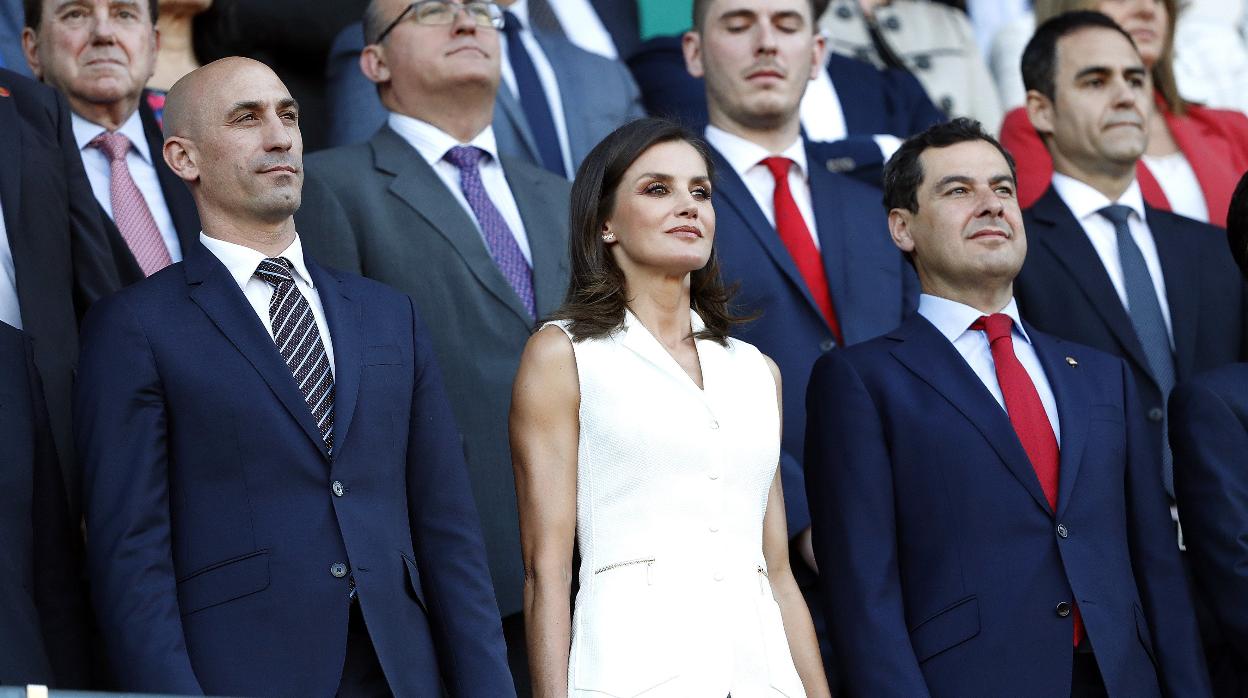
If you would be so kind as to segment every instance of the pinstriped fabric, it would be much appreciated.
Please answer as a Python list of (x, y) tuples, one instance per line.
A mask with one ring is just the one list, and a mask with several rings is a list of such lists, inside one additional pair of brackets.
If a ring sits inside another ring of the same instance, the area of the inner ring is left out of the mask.
[(329, 451), (333, 448), (334, 401), (335, 391), (332, 370), (310, 304), (295, 285), (289, 260), (282, 258), (267, 258), (258, 265), (254, 275), (271, 285), (274, 292), (268, 308), (274, 340), (282, 357), (290, 368)]

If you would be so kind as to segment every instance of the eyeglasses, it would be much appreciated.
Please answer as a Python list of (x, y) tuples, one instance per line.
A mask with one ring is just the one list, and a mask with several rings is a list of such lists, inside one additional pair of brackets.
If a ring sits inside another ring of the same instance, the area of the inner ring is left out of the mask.
[(450, 25), (455, 22), (461, 9), (477, 27), (499, 29), (503, 27), (503, 10), (496, 4), (492, 2), (476, 1), (460, 3), (449, 0), (418, 0), (405, 8), (403, 12), (382, 31), (373, 43), (380, 44), (392, 30), (410, 15), (418, 24), (428, 26)]

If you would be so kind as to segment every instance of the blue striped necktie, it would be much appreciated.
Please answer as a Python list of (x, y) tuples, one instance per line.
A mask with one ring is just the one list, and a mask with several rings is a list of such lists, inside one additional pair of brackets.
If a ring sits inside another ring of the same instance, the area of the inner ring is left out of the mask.
[(334, 415), (333, 406), (335, 394), (333, 373), (310, 304), (294, 283), (290, 261), (284, 258), (265, 258), (258, 266), (254, 275), (269, 284), (273, 289), (269, 310), (273, 338), (280, 354), (289, 367), (314, 419), (328, 449), (332, 452)]

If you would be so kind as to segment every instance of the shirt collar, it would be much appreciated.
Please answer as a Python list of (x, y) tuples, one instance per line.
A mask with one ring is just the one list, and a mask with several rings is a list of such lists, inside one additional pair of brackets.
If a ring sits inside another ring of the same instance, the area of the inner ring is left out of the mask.
[(529, 25), (529, 17), (527, 5), (527, 0), (516, 0), (511, 5), (505, 8), (505, 11), (517, 17), (526, 31), (532, 28)]
[(1141, 221), (1145, 220), (1144, 203), (1138, 181), (1134, 179), (1117, 201), (1113, 201), (1087, 183), (1061, 173), (1054, 173), (1052, 180), (1053, 188), (1070, 209), (1077, 220), (1083, 222), (1096, 215), (1102, 208), (1116, 203), (1128, 207)]
[(779, 153), (772, 153), (753, 142), (709, 124), (705, 131), (706, 140), (721, 153), (738, 176), (742, 176), (750, 169), (759, 165), (761, 160), (773, 155), (779, 155), (787, 158), (795, 163), (803, 179), (806, 179), (807, 162), (803, 139), (799, 137), (783, 151)]
[(486, 152), (489, 156), (488, 161), (498, 161), (498, 150), (492, 126), (488, 126), (467, 143), (462, 143), (432, 124), (415, 118), (391, 111), (388, 118), (388, 125), (421, 155), (430, 166), (435, 166), (451, 148), (462, 145), (474, 146)]
[[(920, 296), (918, 312), (931, 323), (952, 343), (969, 330), (970, 325), (986, 314), (980, 310), (956, 301), (925, 293)], [(1021, 322), (1015, 299), (1011, 297), (1009, 303), (998, 312), (1008, 315), (1012, 319), (1014, 332), (1030, 345), (1031, 341)]]
[[(252, 248), (212, 237), (201, 231), (199, 239), (201, 243), (223, 263), (240, 288), (244, 288), (254, 274), (258, 266), (268, 256)], [(291, 262), (293, 275), (312, 288), (316, 288), (306, 266), (300, 238), (297, 234), (292, 243), (276, 257), (283, 257)]]
[[(124, 135), (128, 138), (135, 149), (148, 165), (152, 165), (152, 158), (149, 146), (138, 109), (136, 109), (117, 131)], [(85, 150), (96, 136), (106, 131), (105, 128), (80, 116), (76, 113), (71, 113), (71, 118), (75, 139), (80, 151)]]

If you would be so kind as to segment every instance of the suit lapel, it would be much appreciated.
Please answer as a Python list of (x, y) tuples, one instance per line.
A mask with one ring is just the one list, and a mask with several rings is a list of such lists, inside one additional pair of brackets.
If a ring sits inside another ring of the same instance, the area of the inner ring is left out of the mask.
[(303, 396), (295, 382), (292, 372), (279, 353), (273, 341), (234, 279), (212, 253), (198, 244), (186, 252), (185, 265), (190, 297), (258, 372), (282, 404), (316, 446), (323, 456), (328, 457), (324, 442)]
[(1148, 362), (1130, 319), (1100, 259), (1079, 222), (1051, 187), (1031, 210), (1033, 217), (1042, 226), (1033, 226), (1031, 241), (1046, 247), (1061, 266), (1066, 268), (1089, 300), (1089, 304), (1102, 318), (1129, 358), (1140, 365), (1151, 376)]
[(1197, 334), (1195, 324), (1200, 315), (1195, 280), (1200, 279), (1201, 271), (1198, 256), (1192, 253), (1195, 248), (1188, 244), (1182, 231), (1170, 227), (1167, 218), (1146, 207), (1147, 222), (1156, 246), (1164, 280), (1172, 328), (1178, 380), (1182, 380), (1194, 374)]
[[(6, 162), (0, 169), (0, 203), (2, 203), (4, 221), (11, 247), (15, 238), (20, 237), (21, 168), (22, 164), (21, 152), (21, 121), (12, 97), (3, 95), (0, 99), (0, 153), (4, 153)], [(0, 87), (9, 88), (0, 81)]]
[(184, 251), (197, 245), (200, 226), (195, 204), (185, 183), (174, 174), (165, 163), (163, 156), (163, 135), (156, 123), (155, 116), (144, 97), (139, 106), (140, 118), (148, 144), (153, 166), (157, 174), (163, 197), (172, 219), (177, 236)]
[(1052, 513), (1032, 465), (1021, 444), (1005, 411), (954, 347), (929, 321), (916, 313), (888, 336), (902, 341), (891, 351), (899, 361), (942, 396), (972, 423), (998, 455), (1004, 464), (1044, 511)]
[(424, 219), (453, 246), (482, 286), (528, 325), (533, 323), (527, 311), (492, 259), (474, 222), (447, 189), (445, 184), (417, 152), (388, 126), (384, 126), (371, 140), (376, 168), (394, 176), (388, 189)]
[(1026, 330), (1046, 375), (1057, 406), (1060, 433), (1059, 484), (1057, 514), (1059, 519), (1068, 506), (1080, 468), (1088, 430), (1088, 420), (1087, 416), (1090, 399), (1086, 380), (1078, 363), (1078, 356), (1072, 355), (1076, 362), (1075, 366), (1068, 363), (1064, 352), (1076, 352), (1074, 348), (1025, 325)]
[(535, 138), (528, 124), (519, 101), (505, 84), (500, 84), (496, 97), (494, 120), (498, 120), (501, 117), (515, 134), (521, 145), (525, 150), (528, 158), (535, 163), (541, 162)]
[(561, 305), (567, 292), (566, 274), (568, 250), (566, 237), (556, 232), (567, 227), (567, 221), (552, 218), (551, 213), (564, 207), (564, 201), (550, 200), (552, 189), (541, 178), (548, 174), (534, 167), (524, 168), (504, 157), (501, 161), (526, 231), (531, 254), (535, 305), (539, 317), (555, 310)]
[(775, 229), (768, 221), (748, 188), (725, 158), (717, 151), (711, 148), (712, 157), (715, 161), (717, 194), (715, 199), (718, 205), (722, 204), (735, 210), (751, 234), (755, 236), (773, 262), (788, 279), (798, 293), (802, 296), (811, 312), (826, 326), (826, 321), (814, 301), (790, 254)]
[(334, 415), (333, 438), (339, 449), (345, 442), (357, 402), (362, 365), (362, 339), (363, 335), (362, 318), (362, 307), (346, 294), (341, 281), (305, 254), (305, 262), (324, 309), (333, 347), (335, 372), (334, 379)]

